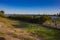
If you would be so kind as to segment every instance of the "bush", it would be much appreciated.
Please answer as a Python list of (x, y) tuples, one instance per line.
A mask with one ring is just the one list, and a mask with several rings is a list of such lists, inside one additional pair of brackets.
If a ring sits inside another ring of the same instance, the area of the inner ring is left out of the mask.
[(52, 20), (50, 19), (52, 18), (47, 15), (45, 15), (41, 16), (38, 20), (39, 20), (39, 24), (40, 22), (41, 24), (48, 20)]
[(4, 12), (5, 11), (0, 11), (0, 17), (5, 17)]

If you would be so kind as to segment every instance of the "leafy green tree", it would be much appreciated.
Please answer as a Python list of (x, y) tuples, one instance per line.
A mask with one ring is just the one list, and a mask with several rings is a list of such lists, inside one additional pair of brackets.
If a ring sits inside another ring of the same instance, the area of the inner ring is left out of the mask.
[(51, 20), (51, 17), (47, 15), (42, 15), (39, 19), (39, 23), (41, 23), (41, 24), (48, 20)]
[(0, 11), (0, 13), (3, 13), (4, 15), (4, 11)]
[(5, 15), (4, 16), (4, 11), (0, 11), (0, 17), (4, 17)]

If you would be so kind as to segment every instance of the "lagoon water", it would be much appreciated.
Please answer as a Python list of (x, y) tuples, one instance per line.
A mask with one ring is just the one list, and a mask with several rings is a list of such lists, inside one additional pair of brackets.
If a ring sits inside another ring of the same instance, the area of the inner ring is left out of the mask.
[(49, 16), (53, 19), (59, 18), (60, 20), (60, 17), (56, 16)]
[[(60, 19), (60, 17), (56, 16), (49, 16), (53, 19), (58, 18)], [(7, 16), (14, 15), (12, 14), (4, 14)]]

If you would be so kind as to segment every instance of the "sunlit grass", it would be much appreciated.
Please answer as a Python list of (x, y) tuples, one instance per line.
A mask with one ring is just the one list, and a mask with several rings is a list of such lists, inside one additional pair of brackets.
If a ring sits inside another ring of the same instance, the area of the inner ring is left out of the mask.
[[(33, 33), (41, 37), (48, 39), (48, 40), (55, 40), (56, 38), (55, 37), (59, 37), (59, 36), (56, 36), (56, 34), (59, 35), (59, 30), (56, 29), (48, 28), (47, 27), (43, 27), (44, 26), (38, 25), (38, 24), (33, 24), (33, 23), (26, 23), (26, 22), (25, 23), (22, 23), (22, 26), (21, 27), (24, 28), (27, 32), (30, 32)], [(23, 25), (24, 27), (22, 27)], [(21, 25), (21, 24), (20, 24)], [(25, 25), (24, 24), (25, 24)], [(60, 38), (59, 38), (60, 39)]]
[[(19, 26), (19, 28), (24, 30), (24, 32), (22, 30), (23, 34), (25, 32), (30, 33), (32, 33), (34, 36), (34, 34), (39, 36), (40, 37), (44, 38), (48, 40), (60, 40), (60, 30), (55, 29), (51, 28), (44, 27), (38, 24), (29, 23), (20, 21), (12, 20), (6, 18), (2, 18), (0, 17), (1, 20), (0, 21), (1, 22), (5, 24), (8, 28), (11, 28), (11, 30), (14, 30), (14, 26), (11, 25), (20, 25)], [(24, 37), (18, 37), (23, 40), (26, 38)], [(0, 33), (1, 36), (6, 34), (4, 34), (4, 33)], [(32, 40), (31, 38), (27, 38), (25, 39)], [(14, 35), (16, 32), (13, 33), (13, 34)], [(18, 26), (16, 26), (16, 27), (17, 27)]]

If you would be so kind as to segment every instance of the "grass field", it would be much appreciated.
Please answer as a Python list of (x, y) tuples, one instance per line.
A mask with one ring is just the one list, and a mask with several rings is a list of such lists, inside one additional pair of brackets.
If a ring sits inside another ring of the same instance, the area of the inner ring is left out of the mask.
[[(10, 30), (7, 32), (15, 31), (16, 28), (16, 32), (13, 32), (13, 35), (16, 36), (14, 34), (18, 32), (17, 31), (18, 28), (21, 32), (19, 33), (23, 32), (23, 34), (25, 34), (24, 32), (26, 32), (26, 35), (28, 32), (32, 37), (36, 37), (37, 36), (39, 38), (43, 38), (45, 40), (60, 40), (60, 30), (55, 29), (51, 28), (43, 27), (42, 25), (31, 23), (20, 21), (12, 20), (5, 18), (1, 18), (0, 16), (0, 23), (1, 21), (0, 25), (2, 22), (4, 24), (3, 29), (4, 27), (6, 31), (6, 29)], [(4, 36), (7, 35), (5, 31), (5, 34), (3, 30), (2, 33), (1, 31), (0, 33), (1, 37), (4, 33)], [(24, 40), (25, 36), (23, 37), (16, 37), (19, 38), (22, 40)], [(34, 40), (32, 39), (27, 37), (28, 40)], [(2, 26), (0, 29), (0, 31), (2, 30)], [(12, 29), (8, 29), (9, 28), (10, 28)], [(19, 34), (15, 34), (17, 35)], [(23, 30), (20, 30), (21, 29)]]
[(42, 37), (48, 40), (60, 40), (60, 33), (59, 35), (60, 31), (60, 30), (50, 28), (44, 27), (38, 24), (35, 24), (23, 22), (24, 23), (20, 23), (20, 26), (26, 30), (31, 33), (39, 36), (40, 37)]

